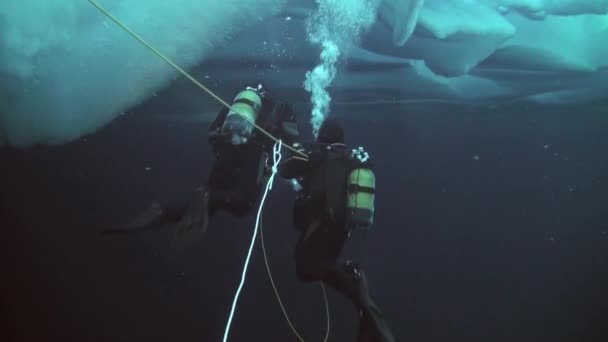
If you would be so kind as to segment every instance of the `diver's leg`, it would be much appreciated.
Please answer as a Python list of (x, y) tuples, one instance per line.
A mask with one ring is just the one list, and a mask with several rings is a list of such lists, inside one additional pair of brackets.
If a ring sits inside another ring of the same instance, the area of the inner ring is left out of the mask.
[(203, 238), (207, 229), (211, 218), (220, 210), (225, 209), (224, 199), (219, 190), (211, 187), (200, 187), (195, 190), (194, 195), (184, 215), (181, 216), (175, 230), (172, 245), (173, 249), (182, 249), (190, 247), (193, 243)]
[(228, 188), (224, 189), (214, 189), (210, 193), (210, 202), (214, 211), (218, 211), (223, 210), (235, 217), (244, 217), (251, 213), (252, 209), (257, 201), (259, 196), (259, 191), (256, 189), (243, 189)]
[(177, 223), (175, 234), (176, 240), (194, 240), (203, 236), (207, 229), (211, 218), (219, 211), (224, 210), (237, 217), (243, 216), (249, 213), (251, 204), (248, 200), (247, 194), (239, 194), (235, 191), (231, 189), (227, 189), (207, 187), (207, 188), (200, 187), (196, 189), (192, 198), (189, 204), (176, 219)]
[(364, 273), (358, 265), (350, 261), (340, 266), (337, 261), (348, 235), (345, 231), (334, 227), (320, 227), (316, 228), (313, 232), (307, 231), (303, 233), (297, 245), (295, 254), (298, 277), (303, 281), (310, 281), (321, 280), (326, 284), (350, 299), (359, 311), (361, 315), (359, 337), (358, 341), (395, 341), (377, 305), (370, 296), (367, 280)]
[(246, 144), (232, 150), (229, 155), (223, 155), (223, 158), (219, 158), (213, 166), (214, 170), (210, 176), (208, 183), (212, 186), (213, 190), (211, 197), (212, 202), (217, 204), (218, 209), (224, 210), (234, 217), (243, 217), (249, 215), (253, 210), (260, 197), (261, 192), (268, 180), (269, 174), (266, 170), (266, 159), (267, 155), (255, 144)]
[(299, 238), (295, 248), (294, 254), (296, 265), (296, 273), (299, 279), (305, 282), (318, 281), (322, 280), (329, 271), (332, 265), (336, 263), (346, 237), (341, 238), (335, 234), (330, 234), (325, 227), (318, 221), (313, 221), (302, 233)]

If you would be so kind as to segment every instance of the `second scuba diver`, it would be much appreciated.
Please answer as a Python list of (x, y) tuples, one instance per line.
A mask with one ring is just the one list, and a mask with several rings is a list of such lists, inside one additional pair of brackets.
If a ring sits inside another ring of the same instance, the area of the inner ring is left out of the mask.
[(293, 217), (294, 227), (301, 233), (295, 249), (296, 272), (299, 279), (304, 282), (322, 281), (350, 299), (360, 313), (359, 328), (357, 338), (357, 342), (391, 342), (395, 340), (378, 306), (371, 297), (366, 276), (358, 263), (348, 260), (340, 265), (338, 261), (345, 243), (352, 233), (361, 230), (368, 230), (373, 226), (375, 191), (375, 177), (368, 153), (361, 148), (351, 150), (344, 143), (344, 135), (341, 127), (334, 119), (326, 119), (320, 128), (317, 140), (308, 147), (309, 160), (305, 161), (295, 158), (288, 159), (281, 167), (280, 174), (284, 178), (296, 180), (301, 186), (294, 204)]

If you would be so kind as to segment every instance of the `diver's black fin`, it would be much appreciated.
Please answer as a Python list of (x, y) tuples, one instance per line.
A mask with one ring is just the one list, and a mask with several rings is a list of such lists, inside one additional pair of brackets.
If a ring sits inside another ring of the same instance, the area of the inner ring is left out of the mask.
[(101, 230), (100, 235), (104, 236), (109, 235), (116, 235), (127, 234), (143, 232), (162, 227), (161, 226), (161, 225), (156, 226), (156, 225), (152, 226), (148, 226), (135, 228), (126, 228), (123, 226), (112, 228), (105, 229)]
[(377, 304), (373, 300), (370, 293), (367, 279), (365, 274), (358, 264), (349, 260), (343, 265), (343, 269), (352, 276), (357, 283), (357, 295), (361, 304), (361, 317), (359, 325), (359, 332), (357, 342), (395, 342), (395, 339)]
[(362, 310), (359, 326), (359, 334), (357, 342), (395, 342), (395, 339), (387, 323), (379, 309), (375, 303), (371, 302), (370, 305)]
[(194, 196), (185, 214), (176, 225), (173, 242), (174, 248), (180, 249), (187, 246), (200, 239), (205, 235), (209, 222), (209, 207), (210, 203), (209, 192), (202, 188), (200, 188), (195, 191)]
[(159, 203), (152, 203), (146, 210), (136, 217), (130, 222), (128, 224), (117, 227), (102, 230), (101, 235), (110, 235), (132, 233), (140, 232), (150, 230), (161, 226), (161, 220), (164, 212), (162, 208)]

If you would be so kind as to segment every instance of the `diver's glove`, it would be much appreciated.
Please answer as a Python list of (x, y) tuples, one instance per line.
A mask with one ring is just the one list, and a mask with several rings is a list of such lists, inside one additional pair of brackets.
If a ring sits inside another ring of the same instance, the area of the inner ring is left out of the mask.
[(290, 178), (290, 182), (294, 191), (299, 192), (303, 189), (303, 187), (300, 182), (300, 180), (296, 178), (292, 178), (291, 180)]

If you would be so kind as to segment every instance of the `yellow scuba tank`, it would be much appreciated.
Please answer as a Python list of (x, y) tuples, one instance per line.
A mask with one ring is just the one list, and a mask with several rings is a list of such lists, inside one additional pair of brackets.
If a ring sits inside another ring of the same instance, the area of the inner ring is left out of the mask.
[(366, 230), (371, 228), (373, 224), (374, 214), (375, 186), (375, 174), (370, 168), (362, 166), (358, 166), (349, 173), (347, 178), (346, 205), (346, 223), (351, 229), (358, 230)]
[(253, 123), (255, 123), (258, 117), (262, 104), (262, 99), (259, 93), (251, 88), (249, 88), (238, 93), (232, 103), (231, 108), (224, 121), (222, 128), (222, 133), (231, 133), (231, 144), (242, 144), (247, 142), (252, 136), (254, 127)]

